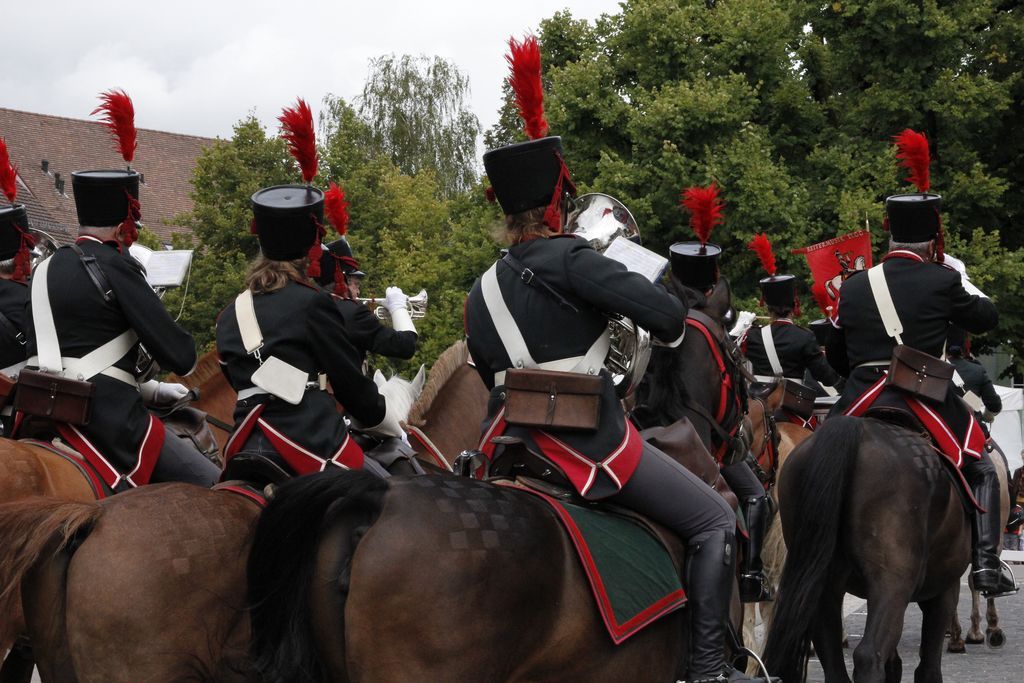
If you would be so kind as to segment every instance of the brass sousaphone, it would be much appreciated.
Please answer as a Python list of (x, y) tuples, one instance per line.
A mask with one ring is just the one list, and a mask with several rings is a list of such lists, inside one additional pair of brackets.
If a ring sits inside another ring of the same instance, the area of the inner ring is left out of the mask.
[[(608, 195), (592, 192), (576, 198), (574, 207), (568, 218), (566, 231), (586, 239), (600, 253), (604, 253), (615, 239), (621, 237), (640, 244), (640, 232), (634, 217), (622, 202)], [(618, 396), (624, 398), (630, 396), (641, 382), (650, 359), (651, 339), (649, 332), (635, 324), (631, 319), (621, 316), (613, 316), (608, 319), (611, 345), (604, 366), (612, 375)]]

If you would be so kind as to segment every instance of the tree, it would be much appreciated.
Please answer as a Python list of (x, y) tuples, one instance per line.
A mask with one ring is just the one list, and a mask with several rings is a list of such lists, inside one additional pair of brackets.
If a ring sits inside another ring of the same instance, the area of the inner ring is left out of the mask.
[(181, 218), (183, 225), (188, 225), (197, 241), (187, 293), (184, 288), (168, 292), (164, 300), (169, 310), (183, 309), (180, 322), (193, 336), (201, 353), (213, 347), (214, 325), (217, 315), (243, 288), (244, 276), (249, 263), (259, 251), (258, 243), (250, 228), (252, 217), (250, 198), (260, 188), (272, 185), (297, 182), (298, 175), (282, 141), (276, 137), (269, 137), (257, 119), (251, 115), (235, 125), (232, 140), (217, 142), (200, 155), (193, 176), (193, 210)]
[(414, 175), (429, 169), (436, 175), (439, 192), (445, 196), (452, 196), (471, 187), (476, 180), (476, 138), (480, 132), (479, 122), (466, 103), (469, 93), (469, 82), (454, 65), (439, 57), (435, 58), (386, 55), (372, 61), (369, 75), (359, 100), (358, 114), (368, 128), (368, 148), (374, 153), (384, 154), (405, 174)]

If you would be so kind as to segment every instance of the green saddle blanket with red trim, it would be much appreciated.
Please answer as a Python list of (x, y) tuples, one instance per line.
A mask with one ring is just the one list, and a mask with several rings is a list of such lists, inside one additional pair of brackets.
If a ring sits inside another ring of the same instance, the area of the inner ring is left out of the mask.
[(645, 627), (685, 605), (686, 596), (680, 581), (680, 574), (667, 547), (651, 531), (635, 520), (605, 508), (576, 505), (524, 487), (517, 487), (539, 497), (548, 503), (570, 536), (590, 585), (597, 607), (613, 641), (618, 645)]

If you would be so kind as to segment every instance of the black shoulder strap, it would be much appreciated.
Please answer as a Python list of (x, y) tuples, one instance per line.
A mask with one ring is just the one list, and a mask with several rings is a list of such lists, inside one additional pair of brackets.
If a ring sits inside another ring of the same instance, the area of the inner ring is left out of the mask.
[(83, 264), (91, 280), (107, 304), (116, 299), (115, 295), (109, 280), (96, 260), (94, 256), (87, 255), (77, 244), (70, 244), (69, 247), (76, 253)]
[(26, 341), (24, 335), (4, 313), (0, 311), (0, 328), (21, 345), (25, 345)]
[(566, 299), (556, 290), (549, 285), (532, 271), (526, 267), (506, 250), (503, 253), (502, 259), (512, 270), (518, 274), (523, 282), (530, 286), (538, 286), (543, 291), (556, 300), (560, 306), (575, 313), (579, 312), (578, 308)]

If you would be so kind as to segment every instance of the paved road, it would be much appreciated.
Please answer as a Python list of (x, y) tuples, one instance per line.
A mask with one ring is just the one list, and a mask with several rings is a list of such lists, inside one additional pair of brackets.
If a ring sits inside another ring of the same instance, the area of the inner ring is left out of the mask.
[[(1007, 639), (1006, 645), (1000, 649), (990, 649), (984, 645), (968, 645), (966, 654), (943, 653), (943, 668), (944, 681), (952, 683), (1024, 683), (1024, 590), (1018, 594), (997, 600), (1001, 626)], [(920, 612), (916, 605), (911, 605), (906, 612), (903, 635), (898, 649), (903, 662), (903, 682), (913, 682), (913, 671), (917, 664), (917, 650), (920, 640)], [(846, 652), (847, 668), (852, 675), (852, 650), (858, 645), (865, 626), (866, 608), (861, 600), (848, 600), (845, 611), (850, 611), (845, 621), (851, 648)], [(965, 632), (969, 626), (970, 606), (970, 593), (963, 581), (958, 612)], [(811, 659), (808, 678), (809, 683), (824, 683), (824, 677), (817, 659)], [(1019, 582), (1024, 572), (1024, 568), (1017, 564), (1014, 568)]]

